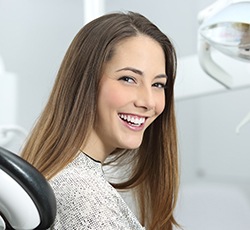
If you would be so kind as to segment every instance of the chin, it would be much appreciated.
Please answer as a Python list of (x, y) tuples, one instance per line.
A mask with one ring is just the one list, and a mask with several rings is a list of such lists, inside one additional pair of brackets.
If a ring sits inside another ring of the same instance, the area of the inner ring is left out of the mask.
[(123, 149), (130, 149), (131, 150), (139, 148), (141, 144), (141, 142), (136, 142), (138, 143), (132, 143), (130, 144), (126, 143), (126, 145), (123, 145)]
[(132, 135), (128, 135), (126, 136), (122, 136), (124, 137), (120, 138), (118, 142), (116, 142), (117, 146), (117, 148), (125, 149), (129, 149), (131, 150), (139, 148), (141, 146), (143, 137), (142, 135), (138, 136)]

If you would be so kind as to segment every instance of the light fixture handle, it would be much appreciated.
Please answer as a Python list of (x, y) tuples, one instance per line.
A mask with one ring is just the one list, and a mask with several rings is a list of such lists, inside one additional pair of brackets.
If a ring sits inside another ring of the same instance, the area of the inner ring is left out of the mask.
[(204, 71), (211, 77), (217, 81), (221, 84), (228, 89), (232, 88), (233, 82), (232, 77), (218, 65), (215, 62), (212, 58), (211, 53), (211, 45), (201, 37), (199, 38), (198, 51), (198, 56), (200, 64)]

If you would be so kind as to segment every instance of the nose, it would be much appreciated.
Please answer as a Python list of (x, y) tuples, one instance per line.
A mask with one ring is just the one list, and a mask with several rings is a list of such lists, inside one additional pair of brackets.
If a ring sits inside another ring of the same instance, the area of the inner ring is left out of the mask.
[(156, 105), (156, 101), (152, 91), (152, 89), (150, 86), (149, 88), (145, 87), (140, 87), (137, 92), (135, 103), (134, 103), (136, 107), (144, 108), (146, 110), (150, 110), (154, 109)]

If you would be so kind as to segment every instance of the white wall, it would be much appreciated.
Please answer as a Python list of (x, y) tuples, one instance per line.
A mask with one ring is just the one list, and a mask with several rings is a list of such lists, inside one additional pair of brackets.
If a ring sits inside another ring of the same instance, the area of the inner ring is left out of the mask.
[(182, 169), (182, 177), (185, 182), (193, 182), (199, 179), (211, 180), (220, 182), (224, 182), (236, 183), (240, 182), (250, 185), (250, 169), (249, 165), (250, 161), (250, 144), (249, 140), (250, 132), (250, 123), (241, 129), (239, 134), (236, 134), (236, 128), (239, 123), (248, 112), (250, 108), (247, 100), (250, 98), (250, 88), (228, 91), (200, 97), (177, 101), (176, 106), (176, 110), (178, 125)]
[(41, 1), (37, 0), (0, 0), (0, 54), (4, 61), (7, 71), (16, 73), (18, 78), (18, 109), (17, 123), (26, 129), (30, 129), (36, 118), (39, 114), (46, 100), (52, 85), (61, 61), (68, 46), (74, 36), (83, 24), (83, 5), (81, 0), (67, 1), (69, 0), (45, 0)]

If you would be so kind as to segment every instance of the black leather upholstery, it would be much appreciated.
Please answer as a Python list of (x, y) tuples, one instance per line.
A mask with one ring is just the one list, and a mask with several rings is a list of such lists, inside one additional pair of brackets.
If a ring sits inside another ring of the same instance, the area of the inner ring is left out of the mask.
[[(0, 169), (2, 170), (17, 182), (26, 192), (30, 197), (34, 203), (38, 211), (40, 218), (40, 224), (33, 229), (42, 229), (44, 230), (49, 228), (53, 223), (55, 219), (56, 213), (56, 201), (54, 193), (51, 187), (42, 174), (35, 168), (30, 164), (15, 154), (1, 147), (0, 148)], [(1, 189), (5, 189), (5, 185), (0, 184)], [(10, 221), (4, 216), (2, 217), (10, 223)], [(0, 213), (4, 214), (2, 210), (0, 210)]]

